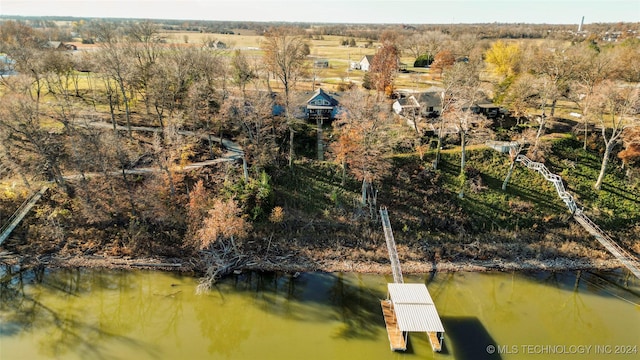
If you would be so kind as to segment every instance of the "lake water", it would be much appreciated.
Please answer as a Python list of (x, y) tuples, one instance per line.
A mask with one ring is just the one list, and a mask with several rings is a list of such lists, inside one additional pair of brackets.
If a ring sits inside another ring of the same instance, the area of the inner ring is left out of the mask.
[(602, 273), (578, 272), (548, 273), (444, 273), (405, 277), (405, 282), (426, 282), (441, 316), (446, 332), (443, 353), (432, 353), (425, 334), (411, 333), (408, 352), (391, 352), (378, 299), (386, 298), (386, 284), (392, 277), (346, 273), (304, 273), (295, 278), (287, 274), (247, 273), (225, 279), (215, 290), (203, 295), (195, 295), (197, 279), (172, 273), (145, 271), (63, 270), (24, 273), (8, 280), (6, 268), (0, 294), (0, 359), (367, 359), (639, 359), (640, 352), (640, 282), (622, 271)]

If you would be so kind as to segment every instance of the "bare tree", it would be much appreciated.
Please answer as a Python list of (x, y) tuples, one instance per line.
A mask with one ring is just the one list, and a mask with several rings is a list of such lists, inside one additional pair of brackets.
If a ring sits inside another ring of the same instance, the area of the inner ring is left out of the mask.
[(441, 50), (449, 44), (447, 43), (451, 40), (450, 36), (439, 31), (425, 31), (427, 32), (415, 33), (404, 38), (401, 46), (415, 58), (416, 58), (422, 55), (427, 55), (433, 57)]
[[(81, 182), (87, 196), (91, 193), (87, 190), (88, 183), (85, 175), (90, 165), (86, 157), (87, 153), (79, 146), (83, 142), (83, 133), (77, 127), (79, 107), (75, 100), (75, 96), (76, 92), (73, 86), (75, 73), (73, 60), (70, 57), (58, 51), (51, 51), (45, 52), (43, 59), (43, 64), (44, 76), (50, 96), (53, 100), (47, 102), (47, 107), (48, 113), (52, 115), (54, 119), (62, 124), (66, 138), (65, 145), (70, 148), (70, 157), (75, 166), (76, 170), (80, 172)], [(87, 197), (87, 201), (91, 200)]]
[(466, 146), (472, 136), (481, 141), (487, 140), (490, 136), (491, 132), (489, 128), (490, 121), (476, 109), (477, 104), (485, 98), (480, 81), (481, 62), (472, 62), (468, 63), (460, 62), (455, 64), (445, 77), (444, 82), (449, 90), (449, 93), (445, 93), (445, 97), (450, 97), (450, 104), (446, 112), (443, 112), (442, 116), (445, 122), (456, 129), (457, 133), (460, 138), (461, 154), (460, 173), (460, 180), (461, 184), (459, 196), (464, 198), (464, 188), (466, 181)]
[(633, 39), (629, 39), (610, 50), (612, 54), (611, 55), (614, 60), (613, 69), (613, 75), (615, 79), (628, 82), (640, 82), (640, 44), (636, 41), (631, 40)]
[(527, 121), (531, 120), (536, 109), (537, 109), (541, 106), (537, 104), (537, 98), (538, 94), (535, 88), (531, 85), (535, 83), (535, 77), (530, 74), (523, 74), (518, 77), (515, 80), (507, 90), (503, 102), (517, 120), (517, 123), (520, 124), (522, 118), (528, 119)]
[(343, 97), (342, 105), (346, 109), (341, 118), (334, 122), (334, 126), (337, 136), (337, 140), (329, 146), (335, 160), (343, 166), (343, 173), (348, 169), (358, 180), (362, 181), (362, 206), (369, 205), (370, 215), (374, 217), (376, 213), (376, 205), (377, 193), (376, 184), (387, 175), (391, 167), (388, 157), (393, 145), (389, 136), (390, 118), (382, 103), (378, 102), (373, 97), (358, 90), (353, 90)]
[(250, 94), (246, 94), (245, 98), (240, 98), (232, 99), (227, 105), (226, 115), (236, 126), (239, 133), (237, 140), (242, 144), (245, 157), (256, 169), (263, 169), (270, 164), (275, 164), (277, 160), (277, 146), (276, 139), (286, 133), (286, 125), (277, 117), (273, 113), (273, 98), (270, 94), (263, 92), (257, 92)]
[(298, 78), (304, 70), (304, 63), (309, 52), (309, 48), (304, 39), (304, 35), (297, 28), (279, 27), (273, 28), (266, 32), (263, 44), (264, 58), (267, 69), (278, 79), (284, 88), (285, 116), (288, 122), (290, 135), (289, 142), (289, 166), (293, 166), (294, 150), (294, 136), (293, 121), (290, 101), (291, 101), (290, 95)]
[(178, 131), (181, 126), (181, 120), (179, 116), (172, 116), (167, 119), (167, 126), (163, 128), (163, 134), (155, 133), (152, 145), (155, 159), (157, 165), (166, 175), (167, 182), (169, 186), (171, 196), (174, 197), (176, 193), (176, 188), (174, 178), (174, 167), (181, 165), (191, 154), (190, 148), (182, 135)]
[(5, 135), (3, 137), (5, 141), (9, 141), (26, 153), (35, 155), (30, 166), (46, 174), (48, 178), (54, 181), (65, 191), (69, 191), (61, 169), (61, 160), (65, 155), (60, 137), (42, 125), (41, 117), (37, 103), (23, 93), (3, 94), (0, 100), (0, 128)]
[[(31, 76), (35, 82), (33, 87), (29, 89), (32, 97), (38, 101), (40, 97), (42, 88), (42, 84), (40, 80), (40, 65), (41, 53), (46, 44), (46, 39), (44, 34), (23, 23), (9, 20), (0, 23), (0, 53), (6, 54), (12, 61), (2, 64), (3, 68), (9, 66), (7, 70), (16, 72), (26, 76)], [(6, 85), (10, 86), (12, 82), (7, 82), (8, 78), (0, 74), (0, 80)]]
[(591, 47), (582, 46), (576, 56), (577, 65), (576, 68), (576, 74), (569, 83), (570, 87), (569, 98), (578, 105), (581, 111), (581, 116), (584, 140), (583, 145), (585, 151), (587, 148), (588, 136), (590, 123), (594, 120), (591, 111), (593, 107), (598, 105), (592, 103), (595, 98), (593, 95), (596, 90), (598, 85), (613, 74), (613, 60), (610, 51), (605, 52), (597, 51)]
[(132, 73), (132, 78), (135, 86), (143, 98), (148, 115), (151, 110), (151, 106), (147, 92), (150, 81), (154, 73), (154, 67), (160, 55), (161, 57), (161, 44), (164, 39), (160, 32), (157, 24), (148, 20), (146, 21), (138, 21), (130, 23), (124, 31), (129, 39), (131, 55), (134, 59), (134, 63)]
[(561, 97), (567, 97), (571, 80), (575, 78), (580, 68), (580, 63), (578, 54), (580, 51), (576, 46), (572, 47), (559, 47), (555, 48), (538, 48), (533, 58), (528, 59), (530, 68), (543, 84), (544, 97), (545, 103), (542, 104), (543, 108), (543, 117), (546, 115), (545, 110), (547, 102), (551, 102), (549, 115), (552, 119), (555, 115), (556, 104)]
[(558, 90), (554, 83), (546, 77), (541, 77), (528, 73), (523, 73), (516, 77), (505, 92), (503, 102), (517, 119), (519, 125), (522, 118), (524, 118), (528, 121), (535, 121), (537, 124), (537, 130), (535, 138), (530, 149), (535, 154), (540, 144), (539, 140), (545, 132), (547, 123), (549, 118), (546, 113), (546, 109), (549, 99), (556, 98)]
[[(533, 148), (537, 149), (540, 143), (540, 139), (544, 134), (546, 130), (547, 124), (550, 118), (554, 116), (548, 116), (546, 112), (546, 107), (550, 98), (555, 103), (559, 97), (558, 92), (559, 94), (558, 88), (555, 86), (556, 84), (548, 79), (549, 78), (536, 78), (531, 85), (537, 93), (536, 99), (537, 101), (536, 107), (541, 110), (541, 115), (533, 117), (538, 124), (538, 130), (536, 134), (535, 141)], [(554, 109), (555, 105), (553, 105)]]
[(472, 55), (476, 51), (482, 51), (485, 44), (481, 41), (476, 33), (467, 32), (457, 36), (454, 40), (450, 42), (452, 51), (455, 57), (476, 57)]
[(502, 190), (505, 191), (512, 176), (517, 158), (527, 146), (534, 142), (535, 140), (536, 131), (532, 129), (526, 129), (520, 134), (514, 137), (514, 139), (517, 143), (515, 147), (511, 147), (509, 151), (510, 163), (509, 168), (502, 185)]
[(97, 62), (101, 68), (102, 72), (115, 81), (122, 97), (125, 108), (125, 115), (128, 132), (130, 139), (132, 136), (131, 123), (130, 98), (128, 94), (131, 87), (132, 64), (127, 45), (122, 41), (120, 31), (114, 23), (104, 22), (99, 22), (94, 25), (93, 30), (97, 38), (101, 40), (101, 50), (96, 56)]
[(611, 153), (615, 145), (619, 143), (621, 135), (626, 128), (640, 126), (640, 121), (637, 116), (640, 105), (640, 88), (636, 87), (628, 87), (609, 81), (605, 81), (598, 88), (595, 94), (597, 98), (596, 102), (600, 105), (594, 111), (598, 119), (605, 148), (603, 156), (599, 175), (594, 185), (595, 190), (600, 190), (607, 168)]

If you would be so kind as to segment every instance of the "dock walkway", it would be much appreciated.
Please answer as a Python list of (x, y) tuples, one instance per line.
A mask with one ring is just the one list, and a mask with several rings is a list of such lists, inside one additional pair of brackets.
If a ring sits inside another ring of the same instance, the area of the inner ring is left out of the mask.
[(391, 264), (394, 281), (396, 283), (404, 283), (403, 278), (401, 270), (396, 246), (388, 215), (388, 210), (385, 208), (381, 208), (380, 211), (381, 219), (386, 242)]
[(5, 225), (0, 230), (0, 245), (8, 238), (10, 234), (42, 196), (47, 190), (49, 186), (43, 186), (39, 191), (32, 194), (14, 213), (9, 219)]

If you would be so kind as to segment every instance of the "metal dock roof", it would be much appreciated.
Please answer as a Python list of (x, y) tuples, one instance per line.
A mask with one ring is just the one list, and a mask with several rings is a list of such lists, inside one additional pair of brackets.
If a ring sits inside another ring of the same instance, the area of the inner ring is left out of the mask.
[(397, 319), (398, 326), (401, 331), (422, 332), (445, 332), (442, 323), (436, 308), (426, 286), (423, 284), (388, 283), (388, 287), (389, 295), (394, 307)]

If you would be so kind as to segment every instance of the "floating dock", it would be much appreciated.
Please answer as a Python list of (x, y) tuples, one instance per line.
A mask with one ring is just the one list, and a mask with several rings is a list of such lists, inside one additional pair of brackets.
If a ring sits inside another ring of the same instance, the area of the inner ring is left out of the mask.
[(380, 209), (381, 216), (392, 268), (394, 283), (388, 283), (388, 292), (386, 300), (380, 300), (390, 345), (392, 351), (406, 351), (409, 332), (426, 332), (433, 351), (441, 352), (444, 338), (444, 329), (435, 305), (425, 284), (419, 283), (404, 283), (394, 239), (386, 209)]
[[(391, 308), (394, 314), (398, 330), (404, 335), (405, 342), (406, 344), (408, 332), (426, 332), (432, 348), (436, 352), (441, 351), (444, 334), (444, 329), (440, 318), (436, 308), (426, 286), (420, 283), (405, 283), (401, 284), (393, 283), (388, 283), (388, 296)], [(389, 337), (391, 340), (391, 333)]]

